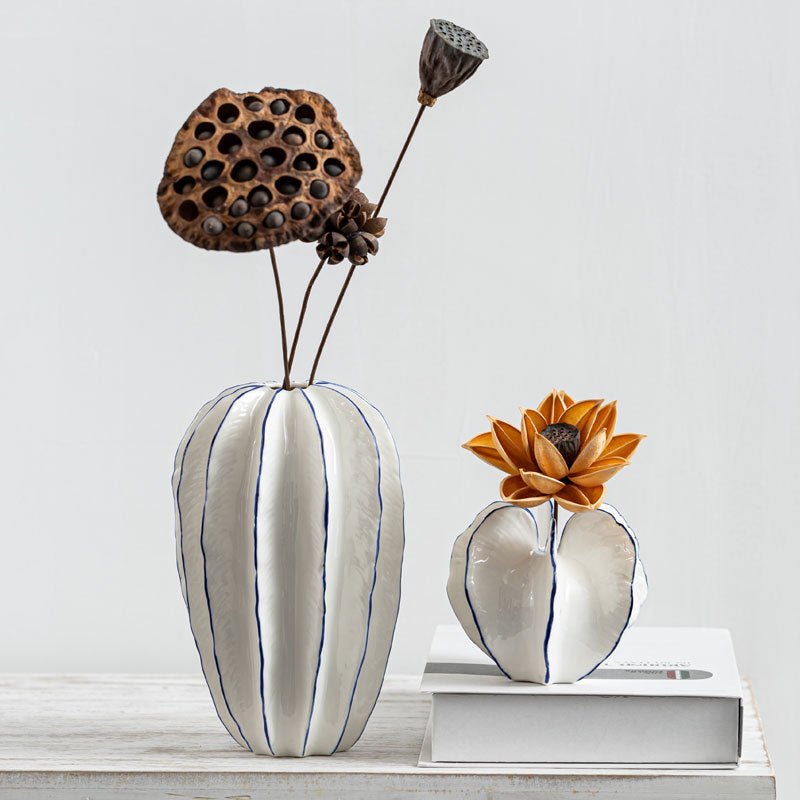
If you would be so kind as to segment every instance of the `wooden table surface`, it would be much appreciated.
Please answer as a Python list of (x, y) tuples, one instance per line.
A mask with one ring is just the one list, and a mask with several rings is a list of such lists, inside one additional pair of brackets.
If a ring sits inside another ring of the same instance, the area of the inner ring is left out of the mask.
[(179, 675), (0, 675), (0, 799), (9, 800), (115, 800), (119, 798), (230, 800), (279, 800), (283, 798), (346, 798), (350, 800), (377, 800), (381, 798), (476, 798), (500, 800), (515, 798), (590, 800), (633, 798), (640, 800), (714, 800), (775, 798), (775, 780), (749, 687), (745, 684), (744, 751), (741, 765), (735, 770), (648, 771), (616, 769), (505, 769), (501, 766), (422, 769), (416, 765), (429, 710), (429, 699), (418, 692), (418, 677), (387, 677), (379, 703), (361, 741), (350, 752), (331, 757), (280, 759), (254, 756), (239, 748), (220, 725), (201, 677)]

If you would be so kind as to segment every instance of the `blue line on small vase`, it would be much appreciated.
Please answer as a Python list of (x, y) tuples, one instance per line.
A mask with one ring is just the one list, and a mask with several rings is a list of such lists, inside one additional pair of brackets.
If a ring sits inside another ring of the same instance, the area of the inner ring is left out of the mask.
[[(185, 554), (183, 543), (183, 523), (182, 510), (180, 502), (180, 490), (182, 486), (185, 462), (189, 451), (189, 447), (192, 442), (197, 431), (202, 423), (216, 406), (223, 400), (231, 396), (241, 389), (247, 389), (233, 400), (231, 405), (245, 394), (263, 386), (263, 384), (245, 384), (237, 387), (231, 387), (232, 390), (225, 394), (226, 389), (214, 400), (203, 416), (197, 423), (187, 441), (182, 458), (178, 483), (175, 491), (175, 495), (178, 517), (179, 540), (185, 592), (184, 597), (190, 624), (190, 629), (198, 654), (204, 678), (210, 690), (211, 686), (205, 666), (202, 653), (194, 631), (188, 585), (186, 577)], [(210, 692), (215, 711), (222, 725), (236, 742), (235, 738), (224, 721), (214, 698), (213, 692)]]
[(404, 520), (405, 504), (399, 453), (397, 446), (385, 417), (381, 411), (356, 390), (346, 386), (327, 381), (323, 381), (319, 385), (335, 386), (346, 391), (351, 392), (374, 411), (381, 418), (388, 433), (397, 459), (398, 481), (400, 490), (401, 508), (401, 533), (402, 541), (401, 546), (400, 573), (398, 577), (398, 602), (395, 611), (392, 632), (389, 642), (389, 646), (377, 690), (370, 709), (358, 734), (354, 739), (354, 743), (359, 740), (376, 706), (385, 675), (394, 640), (402, 594), (403, 555), (405, 542), (405, 531)]
[(313, 686), (311, 705), (303, 746), (303, 755), (305, 755), (315, 704), (318, 680), (321, 667), (322, 654), (325, 637), (326, 615), (326, 593), (327, 587), (326, 572), (329, 514), (329, 489), (324, 442), (320, 424), (313, 404), (304, 389), (300, 388), (300, 392), (308, 404), (313, 416), (319, 436), (321, 452), (325, 493), (324, 516), (324, 542), (322, 572), (322, 609), (321, 632), (317, 666)]
[[(465, 596), (480, 638), (485, 650), (505, 676), (511, 680), (511, 677), (505, 670), (493, 653), (486, 642), (478, 620), (476, 612), (471, 600), (468, 587), (468, 583), (470, 551), (474, 537), (490, 517), (495, 513), (502, 510), (516, 507), (510, 504), (504, 504), (498, 506), (490, 511), (481, 521), (473, 531), (466, 545), (465, 554), (464, 586)], [(537, 542), (538, 540), (538, 525), (537, 527)]]
[(226, 708), (248, 749), (253, 749), (231, 709), (224, 686), (219, 660), (216, 648), (216, 640), (211, 603), (208, 585), (207, 560), (204, 542), (205, 524), (208, 496), (210, 468), (215, 443), (219, 434), (234, 406), (243, 396), (257, 389), (251, 389), (238, 396), (227, 409), (212, 438), (209, 448), (206, 467), (205, 489), (200, 531), (200, 547), (203, 559), (204, 587), (209, 618), (209, 625), (212, 642), (212, 650), (218, 676), (220, 688)]
[(637, 564), (639, 563), (638, 554), (638, 541), (622, 516), (614, 507), (607, 504), (602, 504), (597, 510), (609, 516), (617, 525), (623, 529), (634, 547), (634, 551), (633, 566), (631, 571), (630, 588), (630, 605), (625, 622), (620, 631), (614, 644), (608, 653), (591, 669), (579, 678), (578, 681), (584, 679), (597, 669), (603, 662), (611, 656), (618, 646), (624, 633), (628, 627), (634, 606), (634, 586)]
[(260, 489), (265, 443), (265, 434), (267, 422), (272, 406), (276, 398), (283, 390), (277, 388), (269, 402), (261, 426), (261, 439), (259, 451), (259, 464), (257, 473), (254, 506), (253, 537), (254, 561), (255, 609), (260, 663), (259, 681), (263, 726), (266, 741), (270, 752), (274, 755), (268, 728), (267, 714), (265, 706), (264, 687), (264, 656), (262, 640), (260, 613), (260, 599), (258, 575), (258, 515), (260, 495)]
[(548, 620), (544, 640), (545, 684), (549, 684), (550, 680), (550, 673), (549, 646), (554, 620), (554, 615), (557, 586), (557, 570), (556, 561), (557, 539), (557, 519), (555, 513), (555, 501), (551, 500), (548, 504), (550, 508), (551, 517), (550, 530), (550, 558), (553, 572)]
[(369, 593), (367, 618), (363, 650), (355, 678), (346, 716), (341, 732), (331, 753), (335, 753), (342, 741), (349, 721), (359, 681), (365, 661), (369, 642), (369, 636), (373, 605), (373, 596), (377, 581), (377, 568), (380, 552), (381, 530), (383, 510), (383, 501), (381, 491), (381, 459), (379, 446), (374, 431), (367, 420), (363, 412), (354, 401), (342, 392), (326, 384), (326, 386), (321, 387), (342, 397), (355, 408), (365, 425), (373, 441), (377, 460), (377, 496), (379, 512), (377, 526), (372, 582)]

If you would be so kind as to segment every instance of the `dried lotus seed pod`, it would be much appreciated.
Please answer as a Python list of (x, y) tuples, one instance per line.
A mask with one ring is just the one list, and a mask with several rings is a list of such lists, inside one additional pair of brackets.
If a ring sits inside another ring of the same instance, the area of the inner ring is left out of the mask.
[(421, 86), (418, 100), (424, 105), (432, 106), (437, 98), (457, 88), (474, 74), (480, 64), (489, 57), (488, 49), (472, 32), (443, 19), (432, 19), (424, 41), (420, 55), (419, 70)]
[(304, 90), (283, 90), (268, 88), (256, 93), (236, 93), (224, 88), (216, 90), (191, 114), (176, 136), (158, 188), (158, 204), (168, 225), (185, 240), (204, 249), (240, 252), (258, 250), (299, 239), (309, 241), (318, 238), (329, 215), (347, 201), (360, 179), (362, 170), (359, 153), (337, 118), (335, 109), (324, 96)]

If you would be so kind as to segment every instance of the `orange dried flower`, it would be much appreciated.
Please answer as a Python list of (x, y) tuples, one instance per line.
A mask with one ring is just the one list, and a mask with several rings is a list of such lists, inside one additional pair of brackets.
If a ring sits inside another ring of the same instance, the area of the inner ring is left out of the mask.
[(536, 409), (523, 409), (520, 429), (504, 421), (489, 417), (491, 429), (473, 438), (462, 446), (481, 459), (509, 475), (500, 482), (501, 500), (523, 507), (534, 507), (552, 499), (568, 511), (581, 512), (596, 509), (603, 501), (606, 482), (625, 466), (643, 438), (641, 434), (614, 434), (617, 412), (616, 401), (588, 400), (576, 402), (564, 392), (554, 389)]

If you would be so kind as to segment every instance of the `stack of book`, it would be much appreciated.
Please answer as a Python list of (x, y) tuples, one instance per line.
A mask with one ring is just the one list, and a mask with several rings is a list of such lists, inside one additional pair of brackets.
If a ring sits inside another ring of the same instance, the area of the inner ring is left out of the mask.
[(640, 766), (658, 766), (723, 768), (736, 766), (741, 752), (741, 684), (729, 632), (721, 629), (634, 627), (627, 631), (615, 653), (587, 678), (575, 684), (542, 685), (513, 682), (504, 677), (495, 664), (468, 639), (459, 626), (440, 626), (436, 631), (420, 689), (432, 695), (432, 710), (419, 764), (440, 766), (447, 762)]

